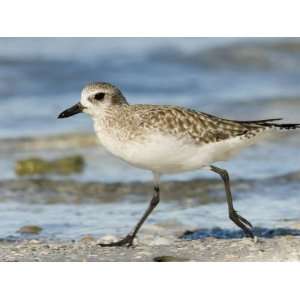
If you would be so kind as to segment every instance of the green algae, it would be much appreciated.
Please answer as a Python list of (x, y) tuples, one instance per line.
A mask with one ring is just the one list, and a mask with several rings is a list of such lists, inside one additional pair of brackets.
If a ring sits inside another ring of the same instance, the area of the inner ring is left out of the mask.
[(74, 156), (64, 157), (64, 158), (53, 160), (51, 161), (35, 157), (27, 159), (17, 161), (15, 167), (15, 171), (18, 176), (40, 175), (52, 173), (63, 175), (69, 175), (75, 173), (79, 173), (83, 171), (84, 167), (84, 160), (82, 156), (76, 155)]

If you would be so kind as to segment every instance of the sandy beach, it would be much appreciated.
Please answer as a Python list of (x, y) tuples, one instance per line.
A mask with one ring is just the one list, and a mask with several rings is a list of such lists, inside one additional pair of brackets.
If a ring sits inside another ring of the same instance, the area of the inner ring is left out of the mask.
[(282, 236), (271, 238), (260, 238), (255, 244), (252, 240), (246, 239), (225, 239), (207, 238), (200, 240), (187, 241), (160, 237), (153, 237), (153, 240), (142, 238), (135, 247), (131, 248), (122, 247), (120, 248), (104, 248), (96, 244), (100, 241), (88, 237), (80, 241), (68, 242), (61, 242), (32, 240), (13, 242), (4, 241), (0, 242), (0, 261), (42, 261), (46, 262), (57, 261), (76, 261), (113, 262), (117, 261), (124, 262), (132, 261), (161, 262), (181, 262), (192, 261), (215, 262), (246, 262), (250, 261), (254, 262), (265, 261), (300, 261), (300, 238), (293, 236)]

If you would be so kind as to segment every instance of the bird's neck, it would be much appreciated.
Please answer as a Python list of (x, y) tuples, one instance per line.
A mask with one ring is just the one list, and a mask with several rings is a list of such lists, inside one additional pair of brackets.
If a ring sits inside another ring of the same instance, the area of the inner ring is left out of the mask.
[(95, 128), (100, 128), (107, 129), (113, 127), (124, 119), (124, 113), (128, 107), (130, 105), (127, 103), (123, 103), (121, 104), (117, 104), (108, 106), (103, 108), (100, 112), (95, 115), (92, 116), (94, 122)]

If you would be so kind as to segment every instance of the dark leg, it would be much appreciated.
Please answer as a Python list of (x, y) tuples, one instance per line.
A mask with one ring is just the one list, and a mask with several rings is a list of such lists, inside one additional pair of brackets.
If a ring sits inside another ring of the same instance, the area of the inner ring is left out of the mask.
[(160, 199), (159, 194), (159, 187), (155, 185), (154, 189), (154, 193), (151, 201), (147, 209), (140, 220), (139, 221), (136, 225), (131, 233), (130, 233), (124, 238), (119, 241), (105, 244), (102, 243), (98, 244), (104, 247), (122, 246), (127, 245), (128, 247), (132, 246), (133, 242), (134, 239), (139, 230), (147, 218), (158, 204)]
[(229, 218), (239, 227), (244, 231), (245, 235), (249, 237), (254, 238), (254, 237), (253, 233), (251, 229), (252, 227), (251, 223), (244, 218), (239, 215), (238, 214), (235, 210), (233, 206), (232, 193), (231, 195), (230, 185), (230, 181), (228, 173), (226, 170), (218, 168), (214, 166), (210, 166), (211, 170), (216, 173), (220, 175), (224, 182), (225, 189), (227, 198), (227, 201), (229, 213)]

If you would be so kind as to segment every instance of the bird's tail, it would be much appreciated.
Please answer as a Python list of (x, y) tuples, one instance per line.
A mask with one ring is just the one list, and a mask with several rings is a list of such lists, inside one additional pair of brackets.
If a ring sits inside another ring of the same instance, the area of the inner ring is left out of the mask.
[(277, 128), (281, 130), (293, 130), (299, 128), (300, 128), (300, 124), (298, 123), (272, 123), (274, 124), (266, 125), (273, 128)]
[(277, 123), (277, 121), (281, 121), (282, 119), (283, 118), (278, 118), (276, 119), (267, 119), (263, 120), (247, 121), (240, 121), (238, 122), (244, 125), (253, 126), (255, 126), (269, 128), (276, 128), (280, 130), (293, 130), (299, 128), (300, 128), (300, 123)]

